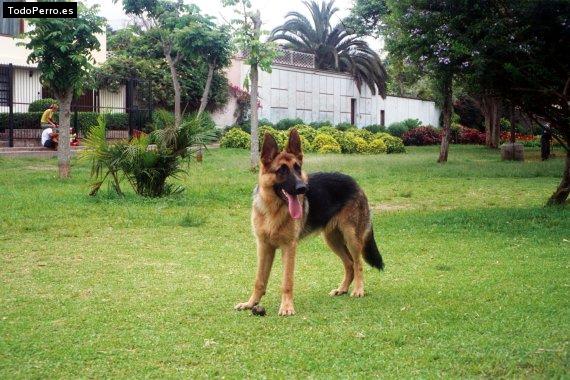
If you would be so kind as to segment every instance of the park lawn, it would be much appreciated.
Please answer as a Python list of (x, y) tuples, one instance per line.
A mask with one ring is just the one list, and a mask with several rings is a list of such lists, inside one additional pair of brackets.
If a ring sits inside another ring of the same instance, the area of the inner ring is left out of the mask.
[(104, 187), (98, 197), (88, 197), (89, 169), (87, 163), (74, 162), (72, 179), (62, 182), (56, 179), (56, 159), (0, 159), (0, 378), (198, 377), (341, 378), (389, 377), (570, 377), (569, 349), (570, 333), (570, 209), (542, 207), (559, 182), (563, 164), (560, 158), (540, 163), (537, 150), (528, 153), (526, 163), (500, 162), (497, 153), (481, 147), (452, 146), (448, 164), (436, 165), (437, 147), (410, 148), (405, 155), (357, 156), (307, 154), (305, 171), (338, 170), (353, 175), (365, 190), (374, 211), (374, 229), (387, 266), (384, 272), (365, 268), (366, 298), (330, 297), (326, 294), (342, 280), (342, 264), (317, 236), (308, 239), (299, 247), (295, 288), (296, 317), (277, 317), (281, 263), (277, 259), (263, 303), (269, 315), (263, 318), (232, 310), (235, 303), (248, 299), (256, 266), (255, 246), (250, 229), (250, 199), (256, 176), (247, 170), (248, 152), (233, 150), (210, 150), (202, 164), (191, 163), (181, 182), (187, 188), (183, 194), (164, 199), (142, 199), (130, 192), (121, 200)]

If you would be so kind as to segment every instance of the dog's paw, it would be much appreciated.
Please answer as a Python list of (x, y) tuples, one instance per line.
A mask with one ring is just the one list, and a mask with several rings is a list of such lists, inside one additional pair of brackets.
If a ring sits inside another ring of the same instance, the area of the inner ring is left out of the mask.
[(329, 292), (329, 295), (332, 296), (340, 296), (348, 293), (348, 290), (346, 290), (338, 288), (339, 289), (334, 289)]
[(292, 303), (282, 303), (279, 309), (279, 316), (293, 316), (295, 313), (295, 311)]
[(248, 301), (249, 302), (239, 303), (233, 307), (235, 308), (234, 309), (238, 311), (244, 310), (248, 310), (253, 308), (256, 304)]
[(357, 298), (364, 297), (364, 293), (365, 294), (363, 289), (354, 289), (350, 296), (353, 297)]

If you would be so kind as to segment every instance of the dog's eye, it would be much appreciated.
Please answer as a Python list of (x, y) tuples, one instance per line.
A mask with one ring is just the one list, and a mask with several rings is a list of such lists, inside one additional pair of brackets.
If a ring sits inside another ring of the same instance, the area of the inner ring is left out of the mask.
[(276, 173), (279, 175), (287, 175), (289, 173), (289, 169), (286, 165), (282, 165), (277, 171)]

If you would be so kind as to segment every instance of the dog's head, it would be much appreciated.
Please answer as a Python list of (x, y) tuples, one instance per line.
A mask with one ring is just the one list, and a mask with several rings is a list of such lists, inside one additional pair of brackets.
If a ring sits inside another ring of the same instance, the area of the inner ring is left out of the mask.
[(293, 129), (290, 133), (288, 142), (286, 148), (280, 152), (278, 145), (273, 136), (267, 133), (265, 134), (261, 152), (260, 185), (266, 191), (273, 192), (278, 199), (288, 205), (289, 213), (293, 219), (300, 219), (303, 214), (304, 193), (306, 193), (308, 186), (307, 176), (302, 172), (303, 156), (300, 137), (297, 130)]

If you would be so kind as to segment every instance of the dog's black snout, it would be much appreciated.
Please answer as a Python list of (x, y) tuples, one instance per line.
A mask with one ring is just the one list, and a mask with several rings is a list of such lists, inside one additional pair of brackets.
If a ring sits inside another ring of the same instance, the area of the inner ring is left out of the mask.
[(302, 183), (297, 183), (295, 189), (297, 195), (301, 194), (305, 194), (307, 189), (306, 185)]

